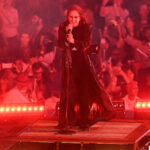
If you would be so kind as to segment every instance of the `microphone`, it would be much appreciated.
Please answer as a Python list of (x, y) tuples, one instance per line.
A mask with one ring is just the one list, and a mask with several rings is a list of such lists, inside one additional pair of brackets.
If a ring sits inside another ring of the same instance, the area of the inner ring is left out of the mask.
[(68, 29), (66, 33), (69, 34), (72, 32), (72, 29)]
[(73, 27), (73, 25), (72, 24), (68, 24), (66, 27), (66, 38), (67, 42), (72, 43), (74, 43), (74, 38), (72, 33)]
[(72, 28), (73, 28), (72, 24), (68, 24), (68, 26), (66, 28), (66, 33), (68, 34), (72, 33)]

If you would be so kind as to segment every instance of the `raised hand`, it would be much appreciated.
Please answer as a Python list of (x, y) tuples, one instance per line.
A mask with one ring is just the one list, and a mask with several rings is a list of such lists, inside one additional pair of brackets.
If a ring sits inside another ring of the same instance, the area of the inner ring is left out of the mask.
[(108, 3), (109, 0), (103, 0), (102, 3), (103, 7), (104, 6)]

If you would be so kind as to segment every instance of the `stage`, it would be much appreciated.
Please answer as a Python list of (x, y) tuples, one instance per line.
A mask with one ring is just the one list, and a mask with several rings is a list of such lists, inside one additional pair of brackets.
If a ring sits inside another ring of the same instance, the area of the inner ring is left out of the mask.
[[(56, 128), (57, 124), (57, 121), (47, 120), (42, 119), (40, 120), (36, 120), (33, 122), (25, 126), (17, 126), (11, 129), (11, 133), (9, 130), (8, 133), (4, 135), (6, 136), (1, 137), (0, 142), (1, 140), (1, 150), (5, 149), (5, 143), (11, 143), (10, 150), (21, 150), (26, 147), (27, 150), (30, 147), (34, 146), (34, 150), (42, 148), (45, 144), (48, 147), (49, 144), (52, 147), (48, 149), (57, 150), (63, 150), (64, 145), (67, 147), (71, 146), (78, 147), (75, 149), (86, 150), (91, 150), (106, 149), (105, 146), (108, 149), (114, 149), (110, 147), (115, 146), (120, 149), (131, 149), (135, 150), (139, 148), (139, 144), (141, 140), (145, 137), (149, 136), (150, 128), (149, 123), (150, 125), (150, 121), (142, 120), (126, 121), (128, 120), (114, 120), (103, 122), (102, 121), (98, 122), (91, 126), (90, 130), (85, 132), (86, 131), (81, 131), (76, 127), (75, 126), (72, 130), (76, 132), (73, 134), (62, 134), (58, 133), (58, 129)], [(38, 145), (38, 148), (35, 148), (35, 145)]]

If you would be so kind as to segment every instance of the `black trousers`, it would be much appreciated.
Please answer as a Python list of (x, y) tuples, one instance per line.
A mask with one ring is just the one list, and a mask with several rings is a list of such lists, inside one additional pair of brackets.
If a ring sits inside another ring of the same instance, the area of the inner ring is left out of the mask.
[(75, 124), (77, 120), (75, 112), (75, 105), (78, 104), (79, 106), (79, 119), (80, 117), (79, 123), (80, 125), (84, 125), (88, 124), (89, 110), (88, 88), (88, 78), (86, 73), (87, 71), (87, 67), (84, 61), (84, 58), (78, 52), (74, 52), (74, 54), (72, 54), (72, 68), (68, 70), (66, 69), (65, 73), (64, 74), (63, 88), (62, 87), (63, 91), (61, 95), (60, 105), (59, 118), (59, 124), (68, 125), (73, 125)]

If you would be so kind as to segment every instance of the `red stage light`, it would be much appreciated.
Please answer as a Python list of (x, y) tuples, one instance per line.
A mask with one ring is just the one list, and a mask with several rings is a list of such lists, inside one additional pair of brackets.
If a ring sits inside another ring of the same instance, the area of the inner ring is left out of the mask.
[(142, 104), (142, 108), (146, 108), (146, 102), (143, 102)]
[(136, 108), (140, 108), (141, 107), (141, 103), (139, 102), (136, 103)]
[(10, 110), (10, 108), (8, 106), (6, 109), (6, 112), (9, 112)]
[(38, 109), (37, 105), (35, 108), (34, 106), (34, 111), (37, 111)]
[(32, 111), (32, 107), (28, 107), (28, 111)]
[(150, 101), (147, 105), (148, 108), (150, 108)]
[(15, 107), (12, 107), (11, 110), (13, 112), (15, 112)]
[(22, 111), (26, 112), (24, 111), (27, 111), (27, 109), (28, 108), (24, 107), (23, 106)]
[(137, 102), (135, 107), (137, 108), (135, 109), (150, 109), (150, 102), (148, 101), (139, 101)]
[(4, 108), (2, 106), (0, 109), (0, 112), (4, 112)]
[(15, 115), (19, 114), (20, 116), (20, 113), (27, 114), (29, 114), (30, 111), (30, 114), (35, 114), (35, 115), (40, 113), (40, 115), (43, 111), (44, 113), (44, 106), (40, 105), (41, 106), (37, 106), (40, 104), (35, 105), (34, 103), (33, 105), (31, 104), (29, 105), (25, 106), (27, 105), (21, 105), (23, 106), (19, 105), (21, 106), (16, 105), (10, 106), (12, 105), (8, 106), (9, 105), (5, 106), (0, 106), (0, 114), (6, 114), (4, 115), (9, 114), (17, 114)]
[(20, 112), (21, 111), (21, 107), (17, 107), (17, 111)]
[(41, 111), (45, 110), (44, 109), (44, 107), (42, 106), (38, 109)]

